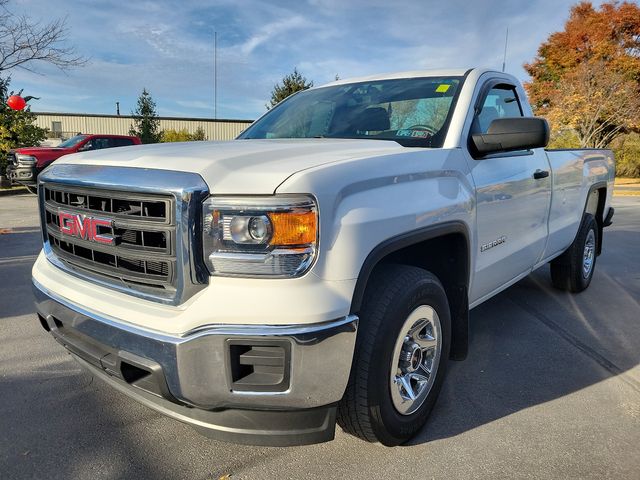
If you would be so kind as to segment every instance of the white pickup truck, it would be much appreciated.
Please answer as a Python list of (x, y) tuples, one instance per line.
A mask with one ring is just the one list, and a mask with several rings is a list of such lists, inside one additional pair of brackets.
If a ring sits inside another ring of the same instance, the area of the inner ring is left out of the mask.
[(332, 440), (336, 422), (348, 433), (389, 446), (404, 443), (422, 428), (436, 400), (450, 359), (463, 360), (468, 349), (468, 311), (550, 261), (553, 286), (578, 293), (588, 287), (602, 243), (603, 228), (611, 223), (614, 161), (608, 150), (545, 151), (549, 133), (545, 120), (533, 117), (523, 89), (513, 76), (493, 71), (473, 70), (419, 71), (341, 81), (297, 93), (268, 112), (233, 141), (149, 145), (64, 156), (40, 175), (38, 185), (44, 247), (32, 270), (39, 322), (88, 370), (125, 394), (216, 439), (262, 445), (298, 445)]

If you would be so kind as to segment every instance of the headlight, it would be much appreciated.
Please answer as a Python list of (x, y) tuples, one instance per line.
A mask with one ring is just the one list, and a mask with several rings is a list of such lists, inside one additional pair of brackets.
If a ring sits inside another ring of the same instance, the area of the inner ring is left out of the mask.
[(316, 202), (311, 196), (294, 196), (250, 197), (210, 197), (203, 203), (203, 255), (211, 275), (281, 278), (291, 278), (301, 276), (310, 268), (316, 255), (318, 238), (318, 212)]
[(37, 163), (37, 159), (33, 156), (20, 154), (16, 154), (16, 158), (19, 164), (28, 165), (32, 165)]

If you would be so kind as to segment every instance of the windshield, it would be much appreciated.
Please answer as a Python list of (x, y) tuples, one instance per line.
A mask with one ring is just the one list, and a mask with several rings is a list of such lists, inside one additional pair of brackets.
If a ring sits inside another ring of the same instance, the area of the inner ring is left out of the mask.
[(86, 138), (87, 138), (88, 135), (77, 135), (61, 143), (58, 147), (63, 148), (70, 148), (76, 145)]
[(393, 140), (405, 146), (442, 147), (449, 120), (463, 77), (428, 77), (373, 81), (325, 87), (300, 92), (286, 99), (257, 121), (237, 138), (242, 139), (303, 138), (347, 138)]

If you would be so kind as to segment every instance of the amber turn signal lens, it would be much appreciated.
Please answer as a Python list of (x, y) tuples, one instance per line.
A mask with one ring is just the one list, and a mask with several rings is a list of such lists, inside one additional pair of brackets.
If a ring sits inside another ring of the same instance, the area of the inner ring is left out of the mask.
[(315, 243), (317, 235), (317, 213), (313, 211), (294, 212), (272, 212), (267, 214), (273, 225), (273, 234), (270, 245), (282, 246), (305, 245)]

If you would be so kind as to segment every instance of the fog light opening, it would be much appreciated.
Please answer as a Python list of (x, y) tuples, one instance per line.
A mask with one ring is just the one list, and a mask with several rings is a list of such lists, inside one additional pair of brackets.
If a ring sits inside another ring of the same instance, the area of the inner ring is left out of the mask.
[(50, 332), (50, 328), (46, 320), (42, 315), (38, 314), (37, 313), (38, 320), (39, 320), (41, 325), (45, 331)]

